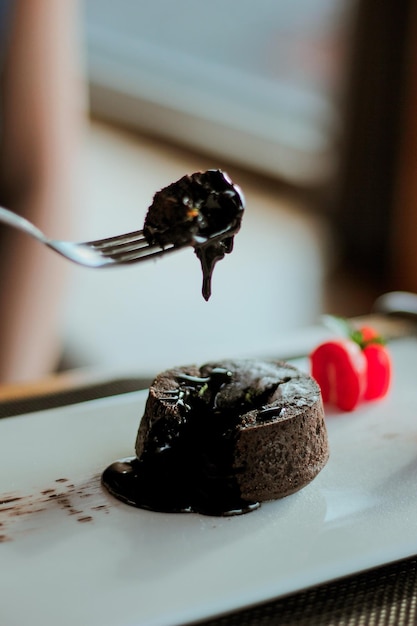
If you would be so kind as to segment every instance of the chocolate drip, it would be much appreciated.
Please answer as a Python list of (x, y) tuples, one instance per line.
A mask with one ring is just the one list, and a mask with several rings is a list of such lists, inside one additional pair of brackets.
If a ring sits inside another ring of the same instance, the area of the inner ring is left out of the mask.
[(202, 294), (205, 300), (208, 301), (211, 295), (211, 285), (214, 268), (217, 262), (223, 258), (226, 254), (231, 252), (233, 248), (233, 238), (228, 238), (228, 239), (212, 244), (209, 241), (199, 246), (195, 246), (195, 252), (200, 261), (202, 270), (203, 278)]

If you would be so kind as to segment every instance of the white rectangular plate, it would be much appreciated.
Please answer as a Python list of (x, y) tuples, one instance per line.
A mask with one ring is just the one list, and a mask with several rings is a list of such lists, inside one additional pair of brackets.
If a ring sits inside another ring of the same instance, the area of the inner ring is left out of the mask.
[(45, 626), (84, 624), (91, 626), (172, 626), (208, 618), (417, 553), (417, 395), (415, 385), (417, 366), (417, 339), (401, 339), (391, 345), (394, 362), (394, 384), (388, 399), (363, 405), (351, 414), (327, 414), (331, 453), (330, 462), (311, 485), (284, 500), (268, 503), (250, 514), (231, 518), (214, 518), (191, 514), (162, 514), (135, 509), (116, 501), (101, 488), (100, 473), (111, 461), (132, 454), (136, 432), (147, 394), (141, 392), (0, 420), (0, 623), (15, 626), (30, 623)]

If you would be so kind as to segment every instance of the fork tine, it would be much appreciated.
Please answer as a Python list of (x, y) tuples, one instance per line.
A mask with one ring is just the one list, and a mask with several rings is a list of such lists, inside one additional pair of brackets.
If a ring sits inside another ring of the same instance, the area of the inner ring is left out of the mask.
[(143, 258), (163, 251), (160, 245), (154, 244), (149, 244), (143, 234), (143, 230), (139, 230), (124, 234), (93, 241), (86, 244), (92, 247), (105, 258), (110, 258), (115, 261), (124, 263), (133, 260), (139, 260), (143, 255)]
[(174, 245), (163, 248), (154, 246), (149, 246), (143, 247), (126, 252), (116, 252), (110, 255), (105, 256), (109, 256), (117, 262), (122, 264), (133, 263), (142, 260), (156, 258), (165, 254), (179, 250), (182, 246), (172, 246)]
[(160, 250), (161, 246), (154, 244), (149, 244), (146, 239), (139, 239), (137, 240), (121, 241), (116, 243), (113, 245), (109, 242), (106, 246), (96, 247), (95, 246), (95, 250), (104, 256), (108, 257), (106, 256), (117, 258), (121, 256), (130, 252), (134, 252), (142, 250), (146, 252), (154, 248)]
[(158, 257), (170, 252), (178, 249), (178, 246), (170, 245), (163, 248), (157, 244), (150, 244), (143, 234), (143, 229), (120, 235), (91, 241), (84, 244), (85, 246), (90, 247), (97, 251), (105, 259), (110, 259), (116, 263), (126, 264)]
[(97, 248), (95, 249), (104, 256), (108, 256), (116, 258), (128, 253), (131, 252), (142, 251), (140, 250), (148, 251), (153, 248), (161, 249), (161, 246), (147, 244), (149, 243), (145, 240), (136, 242), (131, 242), (120, 244), (110, 247), (110, 245), (107, 247)]
[(104, 249), (110, 247), (116, 247), (125, 245), (136, 241), (138, 245), (142, 243), (146, 246), (147, 242), (142, 230), (132, 232), (97, 240), (86, 242), (86, 245), (92, 246), (97, 249)]

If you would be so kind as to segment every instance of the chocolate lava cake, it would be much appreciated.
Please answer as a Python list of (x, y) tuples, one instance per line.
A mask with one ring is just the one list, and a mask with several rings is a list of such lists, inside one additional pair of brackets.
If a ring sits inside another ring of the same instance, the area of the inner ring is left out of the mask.
[(284, 497), (297, 491), (314, 479), (328, 461), (328, 441), (320, 390), (313, 378), (285, 362), (240, 360), (206, 364), (201, 367), (194, 366), (174, 368), (158, 375), (151, 386), (136, 440), (136, 457), (115, 462), (103, 474), (103, 483), (113, 495), (133, 506), (167, 512), (197, 512), (209, 515), (230, 515), (248, 512), (258, 507), (261, 502)]
[(143, 228), (144, 236), (150, 244), (156, 244), (164, 248), (168, 246), (181, 247), (185, 245), (193, 246), (196, 254), (200, 260), (203, 272), (203, 297), (208, 300), (211, 293), (211, 278), (215, 263), (233, 250), (234, 234), (239, 231), (244, 208), (244, 202), (242, 192), (222, 170), (209, 170), (184, 176), (155, 194), (146, 216)]

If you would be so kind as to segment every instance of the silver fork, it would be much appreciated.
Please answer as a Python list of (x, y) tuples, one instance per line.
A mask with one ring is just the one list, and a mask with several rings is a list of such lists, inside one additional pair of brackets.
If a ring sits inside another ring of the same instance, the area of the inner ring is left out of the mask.
[(99, 268), (138, 262), (158, 257), (179, 249), (180, 246), (168, 245), (163, 248), (156, 244), (152, 245), (148, 243), (141, 230), (102, 239), (86, 242), (73, 242), (50, 239), (40, 230), (27, 219), (14, 213), (0, 206), (0, 221), (23, 232), (42, 243), (71, 261), (84, 266)]

